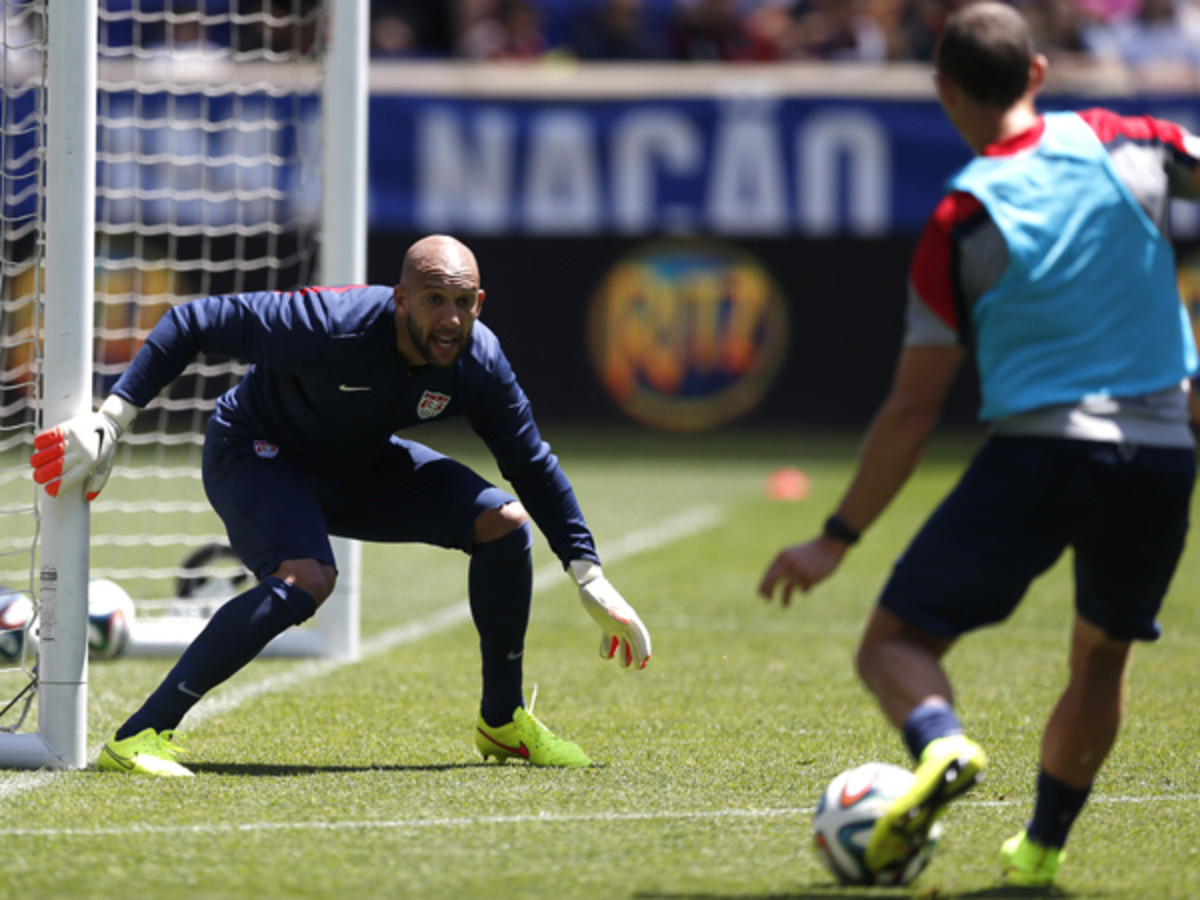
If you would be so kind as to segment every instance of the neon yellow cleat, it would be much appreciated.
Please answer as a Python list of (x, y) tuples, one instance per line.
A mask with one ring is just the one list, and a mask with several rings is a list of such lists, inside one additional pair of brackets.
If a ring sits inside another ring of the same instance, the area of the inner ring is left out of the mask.
[(1066, 849), (1049, 847), (1039, 844), (1028, 837), (1026, 830), (1023, 830), (1003, 843), (1001, 850), (1001, 858), (1004, 869), (1004, 880), (1009, 886), (1026, 887), (1043, 887), (1051, 884), (1066, 856)]
[(930, 742), (922, 753), (913, 784), (909, 791), (895, 801), (874, 825), (864, 857), (865, 866), (874, 873), (907, 861), (923, 846), (935, 820), (947, 804), (966, 792), (979, 781), (987, 764), (986, 754), (978, 744), (960, 734), (937, 739)]
[(99, 755), (96, 766), (100, 770), (161, 777), (193, 777), (193, 773), (175, 760), (176, 755), (184, 751), (181, 746), (173, 742), (176, 733), (172, 730), (158, 732), (148, 728), (131, 737), (118, 741), (115, 735), (106, 742)]
[(481, 716), (478, 721), (475, 736), (475, 745), (486, 760), (490, 755), (503, 762), (511, 758), (524, 760), (534, 765), (564, 767), (587, 767), (593, 763), (587, 754), (575, 743), (559, 738), (543, 725), (533, 714), (520, 706), (514, 712), (512, 721), (504, 726), (490, 727)]

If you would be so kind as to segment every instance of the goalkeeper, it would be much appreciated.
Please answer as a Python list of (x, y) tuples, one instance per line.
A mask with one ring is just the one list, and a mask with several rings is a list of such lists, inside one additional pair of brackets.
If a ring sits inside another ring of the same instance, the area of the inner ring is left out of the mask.
[[(434, 235), (415, 242), (404, 256), (399, 285), (323, 288), (205, 297), (166, 312), (97, 412), (80, 416), (36, 436), (33, 477), (53, 496), (80, 489), (92, 500), (109, 477), (115, 444), (139, 412), (202, 351), (253, 363), (243, 380), (220, 398), (207, 427), (202, 466), (206, 494), (225, 524), (231, 545), (259, 583), (221, 606), (155, 691), (106, 743), (97, 762), (100, 769), (161, 776), (187, 776), (173, 733), (193, 704), (253, 659), (276, 635), (312, 616), (334, 588), (337, 570), (328, 535), (379, 542), (423, 542), (469, 553), (469, 603), (482, 655), (482, 700), (473, 740), (484, 758), (517, 758), (542, 766), (579, 767), (592, 763), (578, 744), (557, 737), (525, 708), (522, 680), (524, 643), (532, 596), (531, 517), (578, 586), (584, 606), (602, 630), (601, 655), (643, 668), (651, 656), (651, 638), (634, 610), (608, 581), (570, 483), (536, 427), (531, 410), (494, 333), (478, 320), (485, 299), (474, 254), (453, 237)], [(463, 464), (393, 432), (451, 416), (464, 416), (489, 448), (517, 497), (495, 487)]]

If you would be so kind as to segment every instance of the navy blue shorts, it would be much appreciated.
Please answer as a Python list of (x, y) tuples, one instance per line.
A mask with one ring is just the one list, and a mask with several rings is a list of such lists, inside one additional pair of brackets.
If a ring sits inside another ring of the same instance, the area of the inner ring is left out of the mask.
[(1161, 634), (1156, 619), (1185, 543), (1196, 462), (1191, 449), (1131, 446), (1045, 438), (996, 437), (986, 441), (957, 485), (921, 529), (898, 562), (880, 598), (880, 604), (908, 624), (935, 636), (950, 638), (1009, 617), (1034, 578), (1052, 566), (1067, 547), (1073, 548), (1077, 612), (1112, 638), (1154, 640)]
[(465, 465), (418, 443), (394, 438), (370, 463), (334, 470), (299, 465), (283, 448), (209, 427), (204, 448), (202, 469), (205, 489), (212, 506), (224, 522), (231, 546), (246, 566), (260, 579), (271, 573), (286, 559), (314, 559), (336, 567), (328, 535), (374, 542), (413, 542), (472, 551), (474, 522), (480, 513), (513, 501), (514, 496), (492, 485)]

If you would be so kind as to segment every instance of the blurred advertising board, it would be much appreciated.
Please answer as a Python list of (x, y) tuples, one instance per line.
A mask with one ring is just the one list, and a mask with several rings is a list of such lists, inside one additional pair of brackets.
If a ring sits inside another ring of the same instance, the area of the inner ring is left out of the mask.
[[(750, 66), (622, 67), (539, 66), (482, 68), (394, 64), (373, 69), (370, 115), (371, 227), (416, 232), (545, 236), (698, 234), (732, 237), (778, 238), (846, 236), (872, 238), (918, 232), (950, 173), (969, 159), (969, 151), (942, 114), (925, 67)], [(1045, 110), (1103, 105), (1127, 114), (1152, 114), (1200, 127), (1200, 98), (1193, 96), (1134, 97), (1049, 93), (1042, 99)], [(1184, 207), (1173, 222), (1177, 237), (1200, 235), (1200, 215)]]
[[(632, 423), (682, 433), (736, 425), (864, 426), (885, 393), (898, 352), (904, 314), (906, 270), (914, 239), (899, 237), (784, 240), (695, 237), (612, 238), (545, 238), (476, 236), (469, 241), (478, 258), (487, 297), (482, 317), (497, 333), (540, 419), (581, 423)], [(370, 281), (395, 282), (403, 249), (417, 234), (374, 230), (368, 247)], [(945, 420), (960, 425), (974, 421), (975, 387), (969, 375), (954, 389)]]

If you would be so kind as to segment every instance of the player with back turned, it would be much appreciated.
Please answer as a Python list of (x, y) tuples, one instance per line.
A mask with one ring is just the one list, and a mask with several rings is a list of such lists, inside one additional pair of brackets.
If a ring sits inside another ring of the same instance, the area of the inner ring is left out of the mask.
[[(53, 496), (80, 489), (92, 500), (108, 479), (117, 442), (143, 408), (202, 351), (253, 363), (243, 380), (220, 398), (207, 428), (202, 465), (206, 494), (225, 524), (232, 548), (260, 581), (220, 607), (157, 689), (105, 744), (97, 764), (101, 769), (162, 776), (187, 776), (174, 732), (191, 705), (250, 661), (280, 632), (311, 617), (334, 588), (337, 571), (328, 535), (378, 542), (423, 542), (469, 553), (468, 593), (482, 658), (482, 700), (473, 740), (484, 757), (523, 759), (535, 765), (577, 767), (591, 764), (580, 746), (557, 737), (525, 708), (522, 682), (524, 642), (532, 598), (531, 516), (576, 582), (585, 608), (602, 629), (601, 654), (641, 668), (651, 658), (651, 638), (636, 613), (608, 581), (570, 483), (537, 428), (527, 400), (493, 332), (478, 320), (485, 297), (473, 252), (452, 237), (436, 235), (417, 241), (405, 255), (398, 285), (325, 288), (206, 297), (177, 306), (164, 315), (96, 413), (82, 414), (35, 437), (34, 477)], [(490, 450), (517, 497), (492, 485), (464, 465), (394, 433), (403, 428), (463, 415)]]
[(948, 118), (977, 156), (955, 175), (923, 231), (911, 265), (907, 331), (890, 390), (867, 432), (855, 476), (821, 536), (779, 551), (759, 585), (764, 597), (808, 590), (835, 571), (847, 550), (885, 509), (916, 464), (968, 346), (974, 351), (989, 436), (961, 478), (899, 559), (864, 629), (857, 655), (858, 673), (918, 762), (915, 785), (877, 820), (866, 851), (867, 867), (879, 872), (917, 852), (939, 812), (978, 780), (988, 764), (984, 749), (964, 735), (941, 659), (962, 634), (1007, 619), (1029, 587), (1069, 546), (1074, 552), (1075, 604), (1068, 681), (1043, 731), (1033, 818), (1000, 849), (1004, 878), (1015, 886), (1051, 884), (1065, 856), (1067, 838), (1119, 731), (1131, 643), (1158, 638), (1157, 616), (1184, 545), (1196, 464), (1188, 413), (1188, 380), (1198, 369), (1193, 335), (1177, 291), (1173, 251), (1166, 233), (1170, 197), (1200, 198), (1200, 141), (1173, 123), (1103, 110), (1038, 114), (1034, 100), (1048, 69), (1046, 59), (1034, 51), (1027, 22), (1008, 4), (985, 2), (965, 6), (948, 20), (935, 55), (937, 95)]

